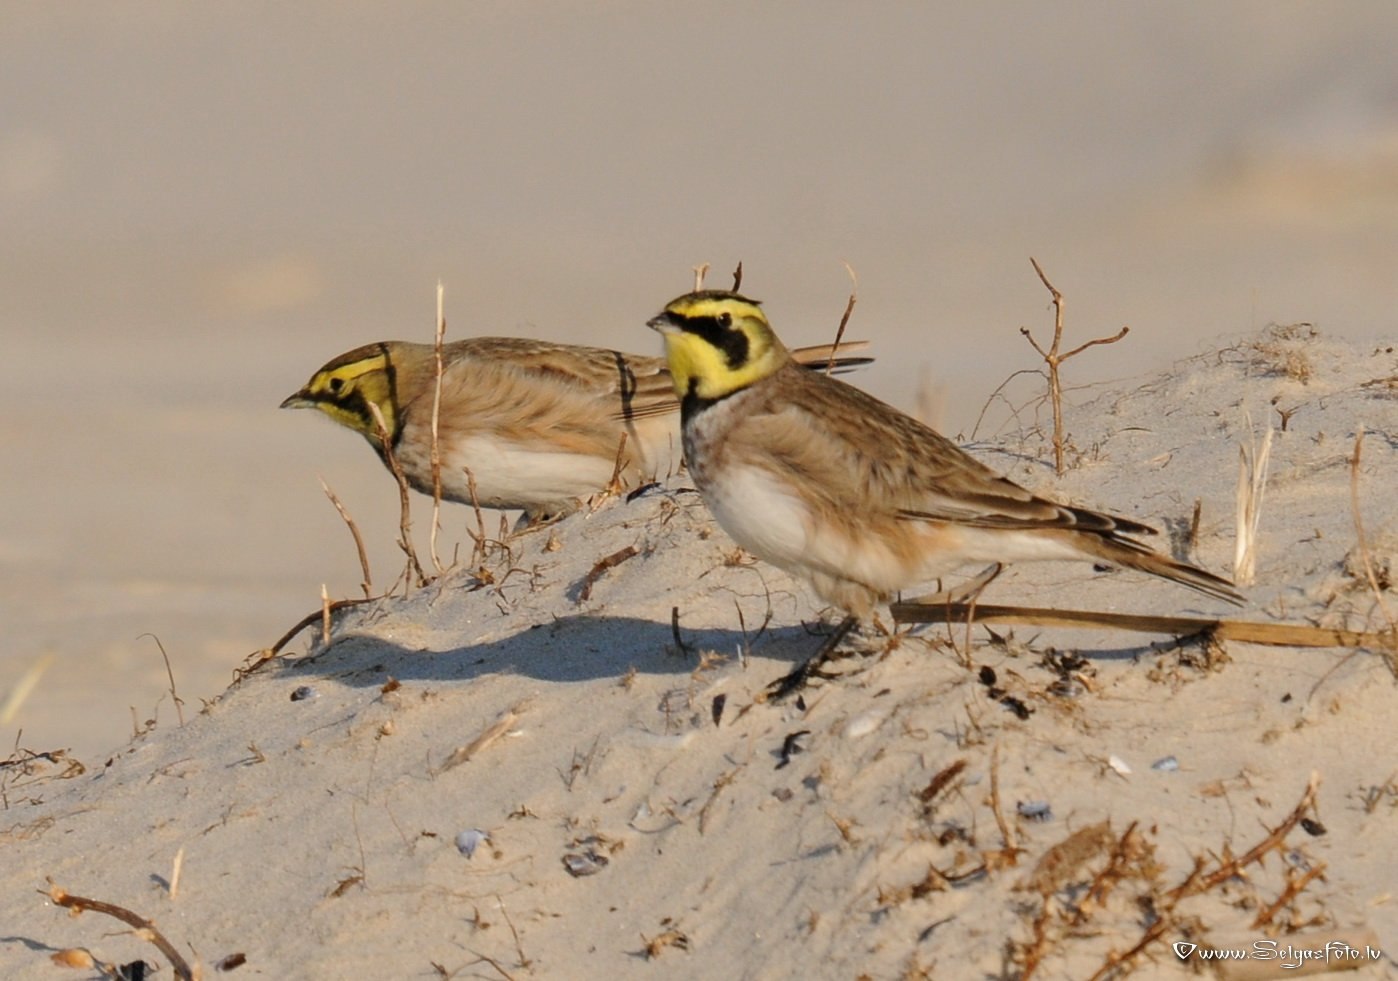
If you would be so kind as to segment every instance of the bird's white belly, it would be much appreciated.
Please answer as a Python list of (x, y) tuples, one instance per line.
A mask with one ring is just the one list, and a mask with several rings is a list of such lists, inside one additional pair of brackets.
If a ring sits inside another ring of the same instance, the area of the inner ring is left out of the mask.
[[(552, 504), (597, 493), (609, 482), (615, 462), (581, 454), (540, 450), (496, 439), (468, 438), (456, 442), (445, 457), (464, 462), (475, 478), (477, 499), (483, 506), (502, 507), (522, 507)], [(461, 498), (469, 499), (468, 481), (464, 470), (450, 476), (450, 485), (459, 488)], [(443, 483), (448, 484), (449, 477), (444, 468)]]
[(799, 567), (808, 546), (807, 509), (802, 500), (781, 482), (759, 467), (724, 467), (722, 472), (704, 479), (696, 472), (695, 477), (706, 502), (720, 525), (736, 542), (762, 559), (789, 570)]

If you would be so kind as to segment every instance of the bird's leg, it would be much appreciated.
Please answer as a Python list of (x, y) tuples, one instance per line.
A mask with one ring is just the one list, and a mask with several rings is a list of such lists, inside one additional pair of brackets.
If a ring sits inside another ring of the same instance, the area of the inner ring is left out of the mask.
[(793, 671), (768, 685), (765, 694), (764, 701), (777, 701), (802, 689), (813, 678), (829, 679), (835, 676), (823, 672), (821, 668), (833, 655), (839, 645), (858, 623), (860, 618), (848, 614), (836, 627), (815, 653)]

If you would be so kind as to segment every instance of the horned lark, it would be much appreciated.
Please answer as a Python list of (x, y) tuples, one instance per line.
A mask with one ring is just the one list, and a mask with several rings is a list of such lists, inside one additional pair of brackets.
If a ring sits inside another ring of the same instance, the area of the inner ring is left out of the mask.
[(1132, 520), (1038, 497), (991, 470), (935, 431), (852, 386), (824, 375), (798, 370), (757, 302), (729, 292), (703, 290), (674, 299), (649, 325), (663, 334), (671, 374), (683, 408), (683, 447), (694, 482), (719, 523), (743, 548), (809, 582), (819, 596), (849, 613), (843, 630), (901, 589), (936, 579), (966, 564), (1062, 559), (1105, 562), (1149, 573), (1233, 603), (1242, 599), (1224, 578), (1158, 553), (1130, 536), (1152, 534), (1154, 529)]
[[(475, 483), (475, 502), (485, 507), (524, 510), (529, 521), (574, 510), (579, 500), (603, 490), (616, 475), (628, 487), (679, 468), (679, 406), (663, 360), (608, 350), (523, 339), (482, 337), (445, 344), (437, 424), (442, 498), (471, 504), (471, 476)], [(282, 408), (314, 408), (365, 437), (387, 465), (372, 405), (378, 408), (392, 453), (409, 484), (422, 493), (433, 494), (432, 421), (437, 375), (434, 345), (385, 340), (360, 347), (334, 358), (314, 373), (305, 386), (282, 402)], [(798, 359), (823, 369), (832, 355), (830, 345), (794, 351)], [(843, 344), (835, 368), (849, 368), (868, 361), (845, 353), (866, 345)]]

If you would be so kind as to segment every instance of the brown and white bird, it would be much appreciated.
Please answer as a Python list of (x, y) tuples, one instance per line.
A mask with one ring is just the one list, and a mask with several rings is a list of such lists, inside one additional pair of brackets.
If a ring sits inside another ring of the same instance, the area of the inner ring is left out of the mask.
[[(663, 359), (588, 347), (517, 338), (481, 337), (444, 344), (438, 425), (442, 499), (472, 504), (469, 473), (475, 482), (475, 501), (483, 507), (524, 510), (527, 521), (565, 513), (611, 484), (614, 475), (630, 487), (680, 468), (679, 403)], [(303, 387), (280, 404), (285, 408), (313, 408), (363, 436), (387, 464), (372, 406), (380, 413), (389, 446), (409, 485), (427, 495), (433, 494), (432, 421), (437, 379), (435, 346), (401, 341), (383, 341), (356, 348), (324, 364)], [(829, 345), (795, 351), (798, 360), (824, 369), (833, 353)], [(843, 344), (834, 362), (837, 371), (866, 363), (868, 359), (847, 356), (865, 344)]]
[(700, 291), (675, 298), (649, 325), (663, 334), (670, 372), (682, 403), (684, 451), (695, 486), (721, 526), (746, 550), (808, 582), (819, 596), (848, 613), (843, 630), (904, 589), (939, 578), (965, 565), (1057, 559), (1103, 562), (1149, 573), (1234, 604), (1242, 599), (1226, 579), (1153, 550), (1134, 537), (1155, 532), (1135, 520), (1057, 502), (1034, 494), (1000, 475), (927, 426), (843, 381), (799, 369), (757, 302), (728, 291)]

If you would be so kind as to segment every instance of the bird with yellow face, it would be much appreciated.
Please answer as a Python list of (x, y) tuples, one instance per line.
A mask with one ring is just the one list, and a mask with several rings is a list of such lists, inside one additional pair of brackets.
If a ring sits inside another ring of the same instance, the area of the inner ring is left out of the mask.
[[(518, 338), (480, 337), (443, 344), (437, 431), (442, 499), (493, 508), (524, 510), (526, 522), (575, 511), (579, 502), (618, 481), (631, 487), (680, 468), (679, 403), (663, 359), (604, 349)], [(434, 403), (439, 382), (434, 344), (383, 341), (356, 348), (325, 363), (299, 390), (282, 402), (282, 408), (311, 408), (364, 437), (387, 464), (382, 433), (408, 484), (424, 494), (433, 494), (432, 448)], [(834, 353), (828, 344), (795, 351), (797, 361), (823, 370)], [(834, 361), (835, 370), (848, 370), (870, 360), (851, 355), (865, 344), (844, 344)]]
[(683, 448), (694, 483), (721, 527), (744, 549), (808, 582), (819, 596), (848, 614), (836, 637), (901, 590), (942, 577), (970, 563), (995, 564), (1038, 560), (1077, 559), (1143, 571), (1232, 604), (1242, 600), (1228, 580), (1153, 550), (1136, 538), (1155, 530), (1132, 519), (1062, 503), (1034, 494), (993, 471), (936, 431), (839, 379), (799, 370), (758, 302), (733, 292), (708, 290), (680, 295), (648, 324), (661, 333), (682, 416)]

